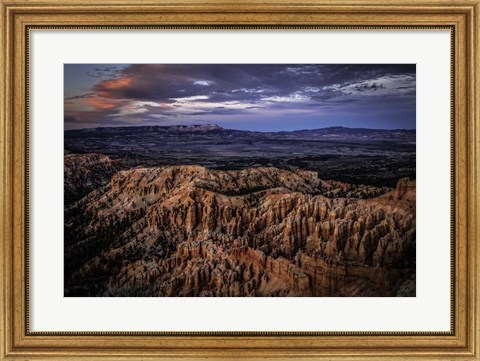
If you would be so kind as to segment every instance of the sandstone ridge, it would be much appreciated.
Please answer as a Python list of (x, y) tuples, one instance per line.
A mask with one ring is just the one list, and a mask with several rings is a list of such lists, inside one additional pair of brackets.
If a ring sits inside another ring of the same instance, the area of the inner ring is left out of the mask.
[(75, 286), (65, 288), (68, 295), (143, 296), (395, 296), (404, 284), (414, 279), (415, 256), (415, 181), (401, 179), (395, 189), (355, 185), (319, 179), (315, 172), (262, 167), (239, 170), (213, 170), (198, 166), (170, 166), (117, 171), (109, 182), (68, 207), (66, 211), (66, 279), (76, 279)]

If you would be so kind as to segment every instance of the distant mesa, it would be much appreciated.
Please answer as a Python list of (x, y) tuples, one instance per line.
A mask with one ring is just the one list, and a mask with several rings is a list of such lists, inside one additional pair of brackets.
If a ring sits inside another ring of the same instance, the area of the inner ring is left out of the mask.
[(305, 129), (286, 131), (254, 131), (231, 129), (224, 128), (216, 124), (195, 124), (193, 125), (144, 126), (108, 127), (88, 128), (65, 131), (65, 137), (83, 137), (93, 135), (108, 135), (112, 136), (126, 134), (134, 134), (149, 133), (153, 132), (166, 134), (171, 133), (192, 133), (217, 132), (220, 134), (228, 133), (235, 136), (254, 137), (268, 137), (271, 139), (294, 139), (329, 140), (336, 139), (362, 141), (395, 141), (400, 139), (415, 142), (416, 129), (386, 129), (352, 128), (339, 126), (311, 129)]
[(138, 133), (149, 132), (153, 131), (156, 132), (202, 132), (219, 130), (223, 130), (225, 129), (216, 124), (197, 124), (193, 125), (181, 125), (159, 126), (137, 126), (115, 127), (107, 127), (87, 128), (75, 130), (66, 130), (65, 133), (68, 134), (85, 134), (106, 133), (114, 135), (117, 134)]
[(169, 127), (169, 130), (188, 131), (207, 131), (217, 130), (221, 130), (225, 129), (216, 124), (203, 124), (201, 125), (176, 125)]

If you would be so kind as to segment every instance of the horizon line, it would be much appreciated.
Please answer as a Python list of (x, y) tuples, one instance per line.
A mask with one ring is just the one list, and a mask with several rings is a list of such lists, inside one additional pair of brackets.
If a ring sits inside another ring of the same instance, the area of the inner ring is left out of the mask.
[(80, 131), (90, 129), (88, 130), (105, 129), (130, 128), (154, 127), (167, 128), (171, 127), (206, 126), (215, 126), (221, 129), (226, 130), (230, 130), (250, 132), (265, 133), (272, 133), (289, 132), (302, 131), (317, 130), (337, 128), (350, 129), (380, 130), (385, 131), (401, 131), (399, 130), (407, 131), (416, 130), (416, 128), (394, 128), (390, 129), (382, 128), (355, 127), (338, 126), (334, 126), (315, 128), (306, 128), (291, 130), (274, 130), (270, 131), (250, 130), (229, 128), (225, 128), (217, 124), (213, 123), (207, 123), (205, 124), (184, 124), (162, 125), (130, 125), (99, 127), (91, 127), (71, 129), (65, 129), (64, 127), (64, 132), (69, 131)]

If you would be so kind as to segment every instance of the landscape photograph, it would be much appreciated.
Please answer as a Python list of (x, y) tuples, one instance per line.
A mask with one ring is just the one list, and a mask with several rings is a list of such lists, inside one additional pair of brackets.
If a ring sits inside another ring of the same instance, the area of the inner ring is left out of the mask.
[(64, 297), (416, 297), (416, 64), (64, 64)]

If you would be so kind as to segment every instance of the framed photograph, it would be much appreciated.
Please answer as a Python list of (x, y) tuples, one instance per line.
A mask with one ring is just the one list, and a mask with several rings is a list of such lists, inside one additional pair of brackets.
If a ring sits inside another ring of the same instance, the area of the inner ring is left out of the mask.
[(478, 38), (479, 0), (393, 3), (389, 1), (226, 2), (97, 0), (1, 1), (2, 23), (1, 172), (1, 328), (0, 359), (229, 359), (292, 358), (319, 359), (422, 359), (479, 360), (478, 278)]

